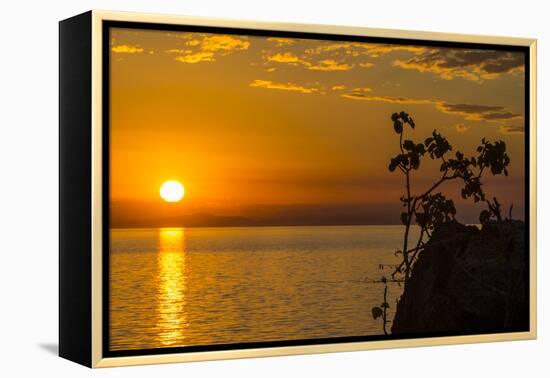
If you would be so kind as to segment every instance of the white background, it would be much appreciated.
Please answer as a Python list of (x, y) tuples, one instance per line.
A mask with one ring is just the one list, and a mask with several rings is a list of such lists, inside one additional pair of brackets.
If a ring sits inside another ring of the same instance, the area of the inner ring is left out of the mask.
[[(550, 205), (548, 200), (550, 160), (546, 144), (550, 142), (547, 125), (549, 100), (548, 79), (550, 29), (545, 1), (484, 1), (480, 0), (442, 1), (401, 0), (397, 1), (360, 1), (238, 0), (88, 1), (74, 0), (65, 2), (19, 0), (2, 2), (0, 29), (0, 211), (0, 375), (4, 377), (51, 375), (73, 377), (94, 375), (98, 376), (165, 377), (178, 376), (269, 377), (314, 376), (379, 376), (435, 377), (494, 376), (504, 377), (539, 376), (549, 372), (550, 347), (545, 298), (548, 293), (549, 277), (547, 255)], [(58, 144), (58, 20), (92, 9), (136, 11), (287, 22), (332, 24), (538, 38), (539, 120), (538, 124), (539, 164), (538, 310), (539, 340), (532, 341), (344, 353), (108, 369), (92, 371), (55, 356), (57, 346)]]

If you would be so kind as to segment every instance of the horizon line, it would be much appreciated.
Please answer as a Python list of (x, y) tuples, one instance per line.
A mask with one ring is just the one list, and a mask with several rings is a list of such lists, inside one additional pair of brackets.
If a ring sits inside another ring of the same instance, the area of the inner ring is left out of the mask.
[(126, 227), (109, 227), (109, 230), (139, 229), (164, 229), (201, 228), (269, 228), (298, 227), (350, 227), (373, 226), (405, 226), (399, 223), (374, 224), (374, 223), (369, 224), (361, 223), (352, 223), (348, 224), (291, 224), (285, 225), (277, 224), (269, 225), (271, 224), (255, 225), (241, 225), (225, 226), (221, 225), (201, 226), (155, 226), (145, 227), (141, 226), (133, 227), (132, 226)]

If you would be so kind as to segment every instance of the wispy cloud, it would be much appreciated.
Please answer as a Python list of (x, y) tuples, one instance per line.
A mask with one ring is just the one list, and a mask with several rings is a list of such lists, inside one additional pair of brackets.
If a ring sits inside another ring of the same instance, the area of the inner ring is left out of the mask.
[(521, 116), (522, 115), (511, 112), (506, 112), (503, 111), (499, 112), (493, 112), (487, 113), (484, 117), (484, 119), (489, 120), (502, 120), (507, 119), (520, 118)]
[(266, 57), (267, 61), (272, 62), (289, 64), (294, 65), (300, 65), (310, 70), (325, 71), (344, 71), (352, 69), (354, 66), (353, 64), (349, 64), (342, 62), (337, 61), (333, 59), (326, 59), (316, 62), (307, 60), (296, 55), (290, 52), (284, 52), (282, 53), (278, 53)]
[(185, 54), (189, 54), (193, 53), (193, 50), (187, 49), (169, 49), (164, 51), (167, 53), (172, 53)]
[(183, 63), (190, 63), (190, 64), (202, 62), (210, 62), (215, 61), (214, 54), (215, 53), (209, 52), (199, 52), (191, 54), (176, 57), (175, 60), (176, 60)]
[(307, 68), (311, 70), (330, 71), (344, 71), (353, 68), (353, 65), (348, 64), (344, 63), (340, 63), (336, 61), (331, 59), (326, 59), (328, 60), (323, 60), (321, 61), (317, 64), (308, 66)]
[(459, 124), (455, 124), (454, 127), (455, 130), (460, 133), (463, 133), (467, 132), (470, 128), (470, 126), (461, 123)]
[(356, 88), (351, 91), (340, 96), (342, 97), (357, 100), (392, 103), (407, 104), (414, 104), (421, 105), (426, 104), (435, 106), (440, 111), (444, 113), (462, 116), (465, 120), (480, 121), (486, 121), (493, 122), (513, 119), (522, 118), (521, 114), (515, 113), (508, 111), (503, 106), (497, 106), (459, 103), (455, 104), (436, 99), (413, 98), (400, 96), (383, 96), (370, 94), (371, 90), (365, 90), (365, 88)]
[(228, 35), (213, 35), (203, 38), (200, 42), (200, 47), (202, 51), (207, 51), (218, 52), (216, 51), (231, 52), (241, 50), (246, 50), (250, 47), (250, 42), (243, 37), (236, 37)]
[(309, 94), (313, 93), (317, 93), (321, 90), (317, 87), (309, 86), (305, 86), (288, 82), (288, 83), (275, 82), (267, 80), (255, 80), (249, 84), (252, 87), (271, 89), (281, 90), (288, 91), (292, 91)]
[(370, 94), (371, 90), (365, 91), (365, 88), (359, 89), (357, 88), (352, 91), (348, 93), (343, 94), (340, 96), (349, 99), (360, 100), (378, 102), (397, 103), (404, 104), (435, 104), (438, 102), (436, 100), (424, 99), (418, 99), (406, 97), (398, 96), (384, 96), (372, 95)]
[(443, 79), (450, 80), (457, 78), (461, 78), (469, 80), (494, 79), (503, 74), (518, 71), (523, 71), (524, 67), (524, 54), (517, 52), (512, 52), (488, 50), (441, 49), (432, 49), (407, 60), (396, 60), (393, 65), (406, 69), (412, 69), (421, 72), (428, 72), (436, 74)]
[(225, 56), (231, 54), (236, 51), (247, 50), (251, 44), (246, 37), (239, 36), (239, 37), (227, 35), (193, 34), (187, 34), (188, 38), (184, 38), (184, 44), (186, 48), (176, 48), (165, 50), (166, 53), (181, 54), (175, 57), (175, 60), (184, 63), (212, 62), (215, 61), (217, 56)]
[(499, 132), (503, 134), (523, 134), (525, 133), (525, 129), (524, 125), (503, 125), (499, 127)]
[(196, 46), (200, 44), (201, 44), (201, 40), (197, 39), (193, 39), (188, 41), (185, 43), (187, 46)]
[(359, 66), (363, 68), (370, 68), (374, 66), (374, 64), (370, 62), (361, 62), (363, 63), (359, 63)]
[(111, 47), (111, 51), (115, 53), (124, 53), (128, 54), (141, 53), (145, 50), (144, 49), (138, 46), (133, 46), (122, 44), (124, 45), (116, 45)]
[(306, 50), (306, 53), (314, 55), (327, 54), (325, 53), (343, 54), (356, 57), (361, 56), (366, 56), (375, 58), (398, 51), (405, 51), (417, 54), (424, 52), (427, 48), (423, 47), (410, 45), (395, 45), (355, 42), (328, 42)]
[(269, 41), (275, 43), (277, 47), (288, 46), (293, 44), (294, 43), (294, 39), (289, 38), (271, 37), (266, 39)]
[(362, 97), (369, 96), (371, 95), (367, 95), (373, 90), (369, 87), (357, 87), (355, 88), (354, 88), (349, 92), (346, 94), (353, 97)]
[[(296, 52), (295, 47), (299, 47), (294, 40), (280, 39), (274, 39), (270, 38), (269, 40), (275, 43), (276, 51), (270, 51), (264, 55), (264, 59), (268, 62), (284, 63), (296, 66), (301, 66), (309, 70), (326, 71), (346, 71), (355, 68), (363, 68), (367, 69), (376, 65), (368, 58), (375, 58), (395, 52), (403, 51), (415, 54), (419, 54), (425, 51), (427, 48), (417, 46), (405, 45), (395, 45), (379, 44), (356, 42), (319, 42), (313, 47), (306, 48), (301, 52)], [(285, 46), (293, 44), (293, 51), (283, 51)]]
[(273, 62), (298, 64), (309, 65), (309, 62), (306, 61), (301, 59), (296, 55), (290, 52), (286, 52), (282, 53), (277, 53), (273, 55), (269, 56), (267, 56), (267, 60)]
[(367, 55), (371, 57), (380, 57), (380, 56), (396, 52), (400, 52), (402, 51), (409, 52), (415, 54), (419, 54), (425, 52), (426, 48), (421, 46), (407, 45), (398, 45), (376, 44), (367, 44), (366, 43), (357, 45), (360, 47), (367, 50)]
[(492, 106), (473, 104), (453, 104), (440, 101), (436, 103), (437, 108), (441, 111), (445, 113), (457, 114), (462, 115), (465, 119), (474, 120), (479, 120), (492, 121), (512, 119), (521, 117), (521, 115), (513, 112), (505, 111), (505, 108), (501, 106)]

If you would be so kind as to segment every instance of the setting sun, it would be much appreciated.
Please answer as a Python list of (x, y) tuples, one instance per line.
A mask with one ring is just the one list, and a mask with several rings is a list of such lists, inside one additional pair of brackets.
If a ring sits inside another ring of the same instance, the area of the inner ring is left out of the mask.
[(170, 180), (163, 183), (160, 188), (160, 197), (167, 202), (179, 202), (184, 196), (185, 191), (183, 185), (179, 182), (174, 180)]

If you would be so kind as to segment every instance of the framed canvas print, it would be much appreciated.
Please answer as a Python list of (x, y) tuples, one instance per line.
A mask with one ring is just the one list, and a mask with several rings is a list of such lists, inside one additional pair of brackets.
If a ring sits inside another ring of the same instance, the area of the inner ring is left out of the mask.
[(535, 40), (332, 26), (263, 23), (200, 18), (92, 11), (60, 22), (60, 356), (81, 364), (94, 367), (417, 346), (536, 338), (535, 179), (536, 117)]

